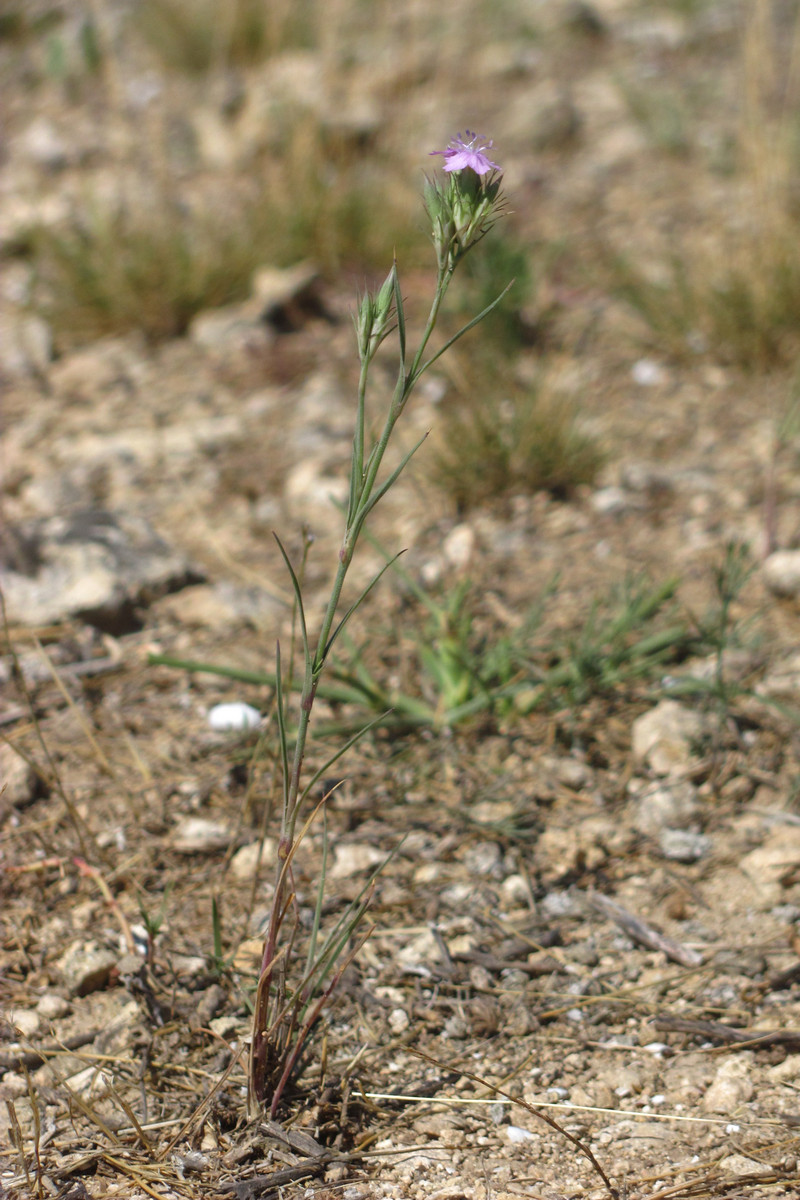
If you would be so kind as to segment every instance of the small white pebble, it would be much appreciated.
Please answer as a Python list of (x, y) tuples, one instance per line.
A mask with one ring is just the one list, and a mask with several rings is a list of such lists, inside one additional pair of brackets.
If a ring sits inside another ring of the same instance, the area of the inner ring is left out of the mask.
[(669, 1048), (668, 1044), (660, 1042), (652, 1042), (645, 1045), (643, 1049), (658, 1058), (662, 1058)]
[(726, 1125), (725, 1130), (726, 1134), (731, 1134), (740, 1132), (740, 1125), (733, 1123)]
[(657, 1094), (652, 1096), (650, 1101), (651, 1105), (656, 1106), (660, 1106), (666, 1103), (666, 1096), (663, 1094)]
[(635, 363), (631, 372), (634, 382), (641, 386), (654, 386), (663, 383), (667, 377), (664, 368), (654, 360), (646, 358), (642, 358)]
[(534, 1136), (530, 1131), (513, 1125), (509, 1125), (506, 1130), (508, 1140), (513, 1144), (515, 1144), (533, 1140)]
[(261, 715), (257, 709), (243, 702), (231, 702), (214, 706), (208, 713), (207, 720), (211, 729), (218, 732), (229, 731), (242, 731), (255, 728), (261, 723)]
[(398, 1035), (404, 1032), (409, 1028), (410, 1020), (406, 1011), (402, 1008), (397, 1007), (391, 1011), (388, 1018), (388, 1024), (393, 1034)]

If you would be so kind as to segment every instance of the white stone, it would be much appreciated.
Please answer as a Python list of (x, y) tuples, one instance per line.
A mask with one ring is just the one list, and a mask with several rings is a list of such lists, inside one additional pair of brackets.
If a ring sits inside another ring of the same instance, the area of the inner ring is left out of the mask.
[(753, 1069), (752, 1053), (744, 1053), (735, 1057), (726, 1058), (718, 1067), (715, 1078), (703, 1096), (702, 1107), (705, 1112), (714, 1113), (734, 1114), (737, 1108), (751, 1099), (755, 1090), (751, 1077)]
[(656, 835), (665, 829), (684, 829), (697, 819), (699, 808), (696, 789), (689, 781), (676, 781), (647, 788), (638, 799), (634, 822), (637, 831), (646, 835)]
[(34, 769), (8, 744), (0, 743), (0, 804), (9, 804), (15, 807), (22, 807), (29, 804), (35, 797), (40, 784)]
[(231, 830), (225, 822), (201, 817), (188, 817), (179, 822), (173, 833), (171, 841), (174, 850), (186, 855), (210, 853), (226, 848), (230, 843), (232, 835)]
[(631, 372), (634, 382), (641, 386), (656, 386), (666, 382), (667, 374), (663, 366), (654, 360), (647, 358), (642, 358), (635, 363)]
[(386, 859), (386, 852), (371, 844), (365, 843), (350, 843), (336, 846), (334, 850), (334, 860), (328, 876), (332, 879), (348, 879), (354, 876), (371, 871)]
[(509, 1141), (513, 1144), (518, 1144), (534, 1140), (535, 1136), (532, 1132), (518, 1126), (510, 1125), (506, 1127), (506, 1135)]
[(4, 1012), (5, 1019), (24, 1037), (29, 1038), (38, 1032), (41, 1023), (38, 1012), (27, 1009), (11, 1009)]
[(445, 558), (450, 565), (459, 570), (464, 570), (469, 566), (475, 550), (476, 538), (475, 531), (468, 525), (463, 523), (454, 527), (445, 538), (442, 547)]
[(65, 1016), (70, 1011), (70, 1004), (65, 998), (58, 994), (50, 992), (41, 996), (36, 1007), (40, 1017), (46, 1020), (55, 1020)]
[(388, 1022), (391, 1032), (396, 1035), (402, 1034), (410, 1027), (410, 1019), (404, 1008), (395, 1008), (389, 1013)]
[(713, 848), (713, 842), (708, 836), (692, 830), (665, 828), (660, 831), (659, 838), (659, 847), (664, 857), (670, 860), (686, 863), (695, 862), (709, 855)]
[(594, 491), (590, 498), (590, 503), (595, 512), (602, 515), (611, 515), (620, 513), (631, 507), (631, 501), (629, 496), (623, 488), (614, 485), (610, 485)]
[(259, 869), (265, 869), (275, 865), (277, 854), (277, 841), (272, 838), (265, 838), (263, 844), (259, 841), (242, 846), (233, 856), (230, 863), (231, 874), (236, 878), (243, 881), (252, 879)]
[(763, 578), (768, 589), (775, 595), (781, 597), (797, 597), (800, 593), (800, 550), (785, 550), (773, 552), (765, 561), (762, 568)]
[(90, 1066), (69, 1077), (66, 1081), (71, 1091), (84, 1100), (96, 1101), (107, 1096), (113, 1084), (113, 1080), (110, 1074), (94, 1066)]
[(632, 751), (635, 759), (652, 767), (656, 774), (664, 776), (686, 767), (691, 759), (692, 743), (699, 741), (705, 732), (705, 723), (702, 716), (673, 700), (662, 700), (657, 706), (637, 719), (632, 726)]
[(208, 713), (207, 719), (209, 727), (217, 732), (234, 731), (244, 731), (256, 728), (261, 724), (261, 713), (252, 706), (243, 702), (230, 702), (214, 706)]

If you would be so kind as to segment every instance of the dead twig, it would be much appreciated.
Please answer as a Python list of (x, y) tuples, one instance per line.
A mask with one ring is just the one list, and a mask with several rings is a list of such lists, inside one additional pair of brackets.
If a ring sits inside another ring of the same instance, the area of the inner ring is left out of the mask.
[(633, 941), (650, 949), (662, 952), (669, 959), (687, 967), (696, 967), (702, 965), (704, 957), (696, 951), (659, 932), (614, 901), (598, 893), (590, 893), (589, 900), (593, 907), (608, 917), (628, 934)]
[(740, 1049), (782, 1045), (792, 1047), (800, 1047), (800, 1029), (770, 1030), (744, 1030), (717, 1022), (692, 1019), (668, 1015), (655, 1018), (654, 1025), (660, 1030), (692, 1034), (711, 1040), (719, 1041)]

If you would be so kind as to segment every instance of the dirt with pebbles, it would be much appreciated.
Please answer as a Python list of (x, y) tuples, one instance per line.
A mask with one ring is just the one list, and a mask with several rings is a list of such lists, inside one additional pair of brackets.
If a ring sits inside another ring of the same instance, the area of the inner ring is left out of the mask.
[[(601, 336), (569, 337), (598, 314), (596, 293), (562, 296), (553, 371), (576, 393), (610, 453), (602, 478), (567, 501), (536, 493), (456, 516), (426, 482), (424, 456), (376, 514), (374, 532), (436, 596), (470, 581), (477, 629), (490, 639), (512, 634), (557, 574), (556, 597), (545, 603), (532, 654), (542, 672), (570, 639), (576, 652), (596, 600), (633, 571), (680, 576), (679, 609), (691, 627), (715, 603), (714, 576), (730, 538), (752, 544), (754, 570), (731, 606), (732, 636), (723, 658), (683, 656), (658, 677), (509, 709), (450, 730), (376, 734), (349, 753), (327, 807), (331, 853), (324, 919), (331, 922), (386, 857), (369, 912), (375, 930), (346, 975), (276, 1124), (245, 1119), (247, 1019), (275, 863), (277, 772), (270, 689), (149, 664), (153, 652), (270, 671), (276, 636), (288, 642), (290, 593), (271, 529), (298, 554), (304, 521), (316, 536), (306, 575), (310, 613), (319, 611), (339, 542), (339, 499), (351, 448), (353, 367), (350, 290), (302, 273), (271, 282), (318, 293), (288, 324), (258, 290), (239, 313), (204, 314), (187, 337), (154, 349), (132, 334), (53, 357), (37, 325), (5, 360), (2, 566), (9, 628), (3, 670), (0, 821), (2, 863), (0, 1191), (11, 1196), (270, 1196), (289, 1189), (321, 1197), (457, 1200), (607, 1195), (601, 1171), (620, 1196), (768, 1196), (797, 1194), (800, 1066), (800, 840), (797, 795), (797, 596), (760, 569), (768, 479), (778, 500), (772, 539), (791, 551), (797, 526), (792, 446), (775, 455), (773, 420), (786, 379), (756, 380), (715, 362), (653, 362), (630, 343), (624, 316), (607, 297)], [(546, 132), (566, 101), (544, 92), (535, 108), (538, 158), (529, 157), (523, 66), (501, 72), (520, 200), (536, 192), (538, 229), (582, 216), (598, 202), (612, 229), (648, 212), (641, 134), (612, 97), (608, 59), (638, 46), (644, 65), (691, 58), (702, 34), (722, 90), (731, 81), (724, 4), (712, 34), (666, 13), (653, 28), (598, 5), (605, 55), (580, 82), (578, 51), (557, 60), (576, 75), (569, 134)], [(414, 631), (425, 620), (402, 582), (387, 574), (363, 617), (364, 655), (395, 686), (414, 687)], [(322, 832), (313, 827), (296, 861), (300, 924), (308, 926), (321, 866)], [(245, 701), (264, 714), (267, 737), (212, 728), (207, 715), (217, 703)], [(436, 424), (445, 379), (419, 394), (407, 415), (405, 445)], [(17, 110), (19, 194), (31, 170), (32, 133)], [(320, 724), (349, 724), (359, 714), (323, 701)], [(705, 698), (677, 686), (689, 677), (726, 683)], [(354, 571), (362, 585), (383, 560), (368, 546)], [(323, 734), (312, 745), (309, 768), (322, 764), (336, 741)], [(661, 165), (673, 195), (690, 168)], [(409, 303), (420, 300), (429, 280), (415, 275)], [(35, 168), (53, 182), (50, 159)]]

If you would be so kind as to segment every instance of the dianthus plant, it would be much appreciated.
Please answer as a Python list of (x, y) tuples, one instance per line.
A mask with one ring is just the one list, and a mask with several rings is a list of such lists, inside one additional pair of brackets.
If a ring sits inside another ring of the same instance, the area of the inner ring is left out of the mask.
[[(365, 294), (359, 301), (354, 320), (360, 368), (349, 489), (343, 535), (330, 596), (318, 631), (313, 638), (308, 626), (299, 579), (279, 539), (279, 545), (293, 585), (304, 669), (295, 729), (290, 736), (286, 689), (283, 683), (279, 645), (277, 650), (276, 707), (283, 768), (282, 816), (276, 879), (255, 1002), (249, 1071), (249, 1109), (253, 1117), (268, 1107), (273, 1120), (308, 1036), (346, 968), (367, 934), (359, 931), (370, 899), (368, 887), (324, 941), (318, 937), (324, 889), (324, 869), (304, 969), (295, 966), (297, 917), (292, 864), (298, 846), (316, 811), (305, 813), (312, 788), (355, 739), (339, 749), (306, 783), (302, 771), (317, 689), (336, 640), (380, 575), (342, 612), (340, 602), (347, 575), (367, 517), (395, 483), (422, 441), (418, 442), (391, 471), (382, 471), (385, 452), (417, 382), (447, 349), (484, 318), (502, 298), (502, 294), (433, 353), (427, 350), (443, 301), (459, 261), (485, 236), (503, 210), (502, 171), (485, 154), (492, 144), (480, 145), (478, 137), (467, 132), (467, 142), (458, 135), (443, 152), (444, 179), (426, 179), (424, 195), (438, 267), (433, 301), (416, 352), (410, 353), (396, 260), (379, 291)], [(396, 385), (382, 419), (367, 421), (367, 386), (370, 367), (380, 347), (392, 335), (396, 335), (398, 362)], [(372, 425), (381, 430), (373, 439), (367, 432)]]

